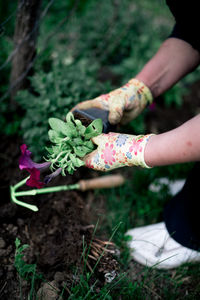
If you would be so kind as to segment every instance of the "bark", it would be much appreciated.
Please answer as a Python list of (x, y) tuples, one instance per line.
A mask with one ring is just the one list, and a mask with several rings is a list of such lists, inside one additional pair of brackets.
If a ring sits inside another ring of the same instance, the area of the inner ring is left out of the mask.
[(27, 77), (31, 75), (33, 63), (36, 55), (36, 42), (38, 34), (39, 27), (39, 23), (40, 9), (42, 0), (18, 0), (18, 11), (16, 19), (15, 31), (14, 36), (14, 56), (12, 62), (12, 66), (10, 82), (11, 96), (12, 102), (18, 90), (27, 88), (29, 84)]

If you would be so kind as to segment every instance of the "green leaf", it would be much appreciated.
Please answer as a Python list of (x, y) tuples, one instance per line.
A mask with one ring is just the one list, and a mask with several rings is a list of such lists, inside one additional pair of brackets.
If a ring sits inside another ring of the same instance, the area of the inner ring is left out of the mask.
[(50, 147), (45, 147), (46, 150), (51, 154), (53, 154), (53, 149)]
[(73, 140), (76, 146), (77, 145), (82, 145), (83, 143), (83, 141), (81, 137), (76, 137), (78, 138), (74, 138)]
[(101, 119), (96, 119), (86, 128), (85, 133), (85, 139), (89, 139), (98, 135), (102, 133), (103, 127), (103, 123)]
[(84, 136), (85, 130), (86, 132), (86, 127), (82, 125), (78, 125), (77, 128), (77, 129), (81, 136)]
[(91, 150), (90, 148), (89, 148), (85, 145), (82, 146), (82, 151), (84, 151), (86, 155), (87, 154), (92, 151)]
[(16, 248), (20, 248), (19, 247), (21, 243), (22, 242), (18, 239), (20, 238), (16, 238), (15, 243)]
[(80, 167), (84, 165), (85, 165), (84, 161), (81, 160), (77, 158), (76, 163), (76, 167)]
[(78, 158), (76, 157), (72, 154), (69, 155), (69, 156), (71, 160), (73, 166), (74, 164), (75, 167), (79, 167), (84, 165), (84, 162)]
[(70, 152), (69, 157), (73, 164), (74, 162), (75, 164), (76, 160), (75, 156), (71, 153)]
[(75, 126), (71, 124), (68, 124), (61, 120), (56, 118), (50, 118), (49, 120), (49, 124), (52, 129), (59, 133), (63, 134), (65, 136), (70, 137), (77, 136), (77, 132)]
[(58, 132), (66, 131), (65, 130), (65, 124), (62, 120), (55, 118), (49, 118), (49, 124), (52, 129)]
[(81, 157), (84, 157), (88, 152), (88, 148), (85, 149), (82, 145), (82, 147), (74, 147), (73, 150), (74, 148), (74, 152), (77, 156)]
[(15, 244), (16, 248), (14, 265), (16, 268), (17, 272), (18, 272), (20, 277), (26, 280), (31, 280), (34, 275), (36, 279), (41, 279), (42, 277), (41, 275), (36, 273), (36, 264), (28, 264), (23, 260), (24, 254), (25, 253), (22, 253), (25, 249), (29, 247), (29, 245), (25, 244), (20, 247), (21, 243), (21, 241), (17, 238), (16, 237)]
[(50, 129), (48, 132), (48, 134), (49, 138), (52, 143), (60, 143), (63, 137), (61, 137), (61, 135), (57, 132), (54, 130)]
[(67, 124), (69, 122), (70, 123), (75, 122), (74, 116), (72, 112), (68, 112), (67, 116), (66, 114), (66, 118)]
[(94, 149), (94, 145), (92, 141), (90, 140), (84, 142), (84, 146), (85, 146), (92, 151)]

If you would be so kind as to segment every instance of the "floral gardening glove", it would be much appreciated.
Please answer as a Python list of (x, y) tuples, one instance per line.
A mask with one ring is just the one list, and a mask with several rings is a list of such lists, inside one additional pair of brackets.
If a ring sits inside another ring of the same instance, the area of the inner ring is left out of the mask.
[(151, 103), (153, 99), (151, 92), (147, 86), (143, 83), (136, 79), (131, 79), (128, 83), (121, 87), (107, 94), (102, 95), (92, 100), (88, 100), (80, 103), (72, 109), (86, 109), (95, 107), (109, 111), (109, 121), (111, 124), (115, 124), (119, 123), (123, 124), (127, 123), (139, 115), (145, 107), (146, 105)]
[(147, 143), (149, 139), (153, 134), (145, 135), (139, 135), (139, 136), (124, 134), (114, 133), (110, 132), (109, 134), (102, 134), (96, 137), (92, 138), (93, 143), (98, 146), (96, 150), (89, 154), (84, 157), (85, 164), (88, 168), (92, 168), (96, 170), (103, 171), (108, 171), (117, 168), (125, 166), (140, 166), (146, 168), (151, 168), (147, 166), (144, 160), (144, 150)]

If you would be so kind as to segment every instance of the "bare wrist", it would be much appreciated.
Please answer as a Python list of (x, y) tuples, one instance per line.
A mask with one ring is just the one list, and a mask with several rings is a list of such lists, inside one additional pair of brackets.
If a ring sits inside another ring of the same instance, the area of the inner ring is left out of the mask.
[(148, 165), (150, 168), (156, 166), (155, 160), (154, 158), (156, 155), (156, 145), (157, 135), (152, 135), (149, 139), (144, 150), (144, 160), (147, 166)]

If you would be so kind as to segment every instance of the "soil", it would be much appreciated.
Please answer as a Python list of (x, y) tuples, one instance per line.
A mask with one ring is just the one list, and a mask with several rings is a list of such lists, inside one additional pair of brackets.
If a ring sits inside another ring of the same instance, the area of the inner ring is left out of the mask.
[[(23, 201), (38, 205), (39, 211), (36, 213), (11, 203), (9, 192), (9, 186), (15, 184), (27, 176), (26, 172), (19, 171), (18, 162), (20, 154), (18, 149), (22, 142), (16, 137), (1, 137), (0, 153), (1, 165), (2, 169), (0, 175), (1, 188), (0, 218), (1, 222), (0, 231), (0, 299), (5, 300), (21, 299), (19, 281), (19, 277), (14, 266), (15, 246), (15, 242), (16, 238), (20, 239), (22, 245), (27, 243), (30, 247), (26, 251), (23, 259), (29, 264), (37, 263), (37, 273), (42, 274), (48, 284), (40, 281), (35, 287), (38, 296), (42, 292), (42, 299), (46, 299), (44, 295), (49, 299), (57, 299), (57, 293), (53, 292), (54, 296), (49, 298), (49, 283), (58, 289), (58, 295), (62, 291), (64, 299), (68, 297), (71, 286), (79, 281), (79, 277), (84, 268), (83, 257), (83, 244), (86, 248), (85, 253), (91, 248), (90, 253), (93, 256), (87, 258), (87, 269), (91, 271), (97, 261), (92, 257), (97, 253), (97, 257), (101, 255), (106, 245), (105, 241), (97, 239), (94, 233), (94, 225), (90, 223), (89, 208), (87, 204), (87, 193), (83, 193), (76, 191), (72, 191), (50, 194), (46, 194), (42, 196), (24, 197)], [(105, 253), (96, 268), (94, 276), (98, 276), (99, 280), (98, 288), (106, 283), (106, 274), (113, 271), (117, 272), (118, 268), (118, 264), (116, 260), (108, 250), (114, 253), (114, 247), (112, 245), (105, 249)], [(91, 174), (83, 175), (83, 170), (78, 170), (74, 176), (60, 177), (57, 183), (54, 179), (53, 185), (71, 184), (76, 182), (84, 176), (85, 178)], [(23, 299), (28, 299), (28, 294), (30, 291), (30, 283), (22, 279), (22, 291)], [(93, 278), (90, 279), (92, 284)], [(26, 189), (25, 185), (22, 189)]]
[(74, 112), (74, 115), (75, 119), (79, 119), (83, 125), (87, 127), (88, 126), (92, 123), (93, 120), (89, 119), (77, 112)]
[[(19, 147), (22, 143), (19, 137), (9, 137), (2, 136), (0, 146), (0, 159), (1, 163), (0, 182), (1, 199), (0, 206), (0, 218), (1, 222), (0, 231), (0, 299), (4, 300), (27, 299), (30, 291), (30, 282), (22, 279), (19, 285), (20, 280), (14, 265), (15, 249), (15, 241), (18, 237), (22, 244), (27, 244), (31, 247), (25, 250), (24, 260), (29, 264), (37, 263), (37, 273), (42, 274), (46, 280), (36, 282), (35, 289), (38, 299), (58, 299), (57, 295), (62, 293), (63, 299), (67, 299), (72, 284), (76, 284), (79, 280), (84, 268), (83, 255), (83, 245), (91, 248), (91, 257), (88, 257), (86, 267), (89, 271), (95, 264), (95, 253), (98, 255), (105, 245), (104, 239), (96, 236), (93, 211), (91, 209), (91, 202), (95, 195), (91, 192), (69, 191), (52, 194), (46, 194), (42, 196), (26, 197), (22, 200), (27, 202), (37, 204), (40, 210), (36, 213), (29, 210), (13, 204), (10, 200), (10, 195), (9, 186), (15, 184), (21, 180), (26, 176), (25, 172), (21, 172), (18, 167), (18, 160), (20, 155)], [(162, 132), (176, 127), (190, 118), (200, 112), (200, 81), (192, 86), (190, 94), (184, 97), (183, 104), (181, 108), (172, 107), (163, 109), (162, 103), (158, 99), (158, 103), (153, 111), (149, 111), (146, 117), (147, 131)], [(91, 279), (91, 285), (94, 278), (98, 278), (98, 282), (97, 289), (106, 283), (106, 273), (119, 272), (119, 266), (115, 253), (116, 247), (113, 245), (110, 252), (106, 251), (103, 257), (95, 270), (94, 275)], [(61, 184), (68, 184), (75, 183), (79, 180), (85, 178), (100, 175), (81, 168), (73, 176), (59, 177), (59, 181), (54, 181), (52, 185)], [(137, 275), (137, 269), (134, 265), (134, 274)], [(49, 282), (55, 288), (49, 289)]]

